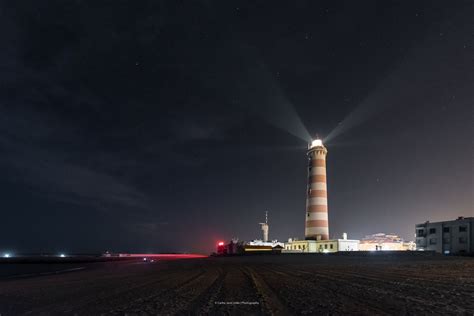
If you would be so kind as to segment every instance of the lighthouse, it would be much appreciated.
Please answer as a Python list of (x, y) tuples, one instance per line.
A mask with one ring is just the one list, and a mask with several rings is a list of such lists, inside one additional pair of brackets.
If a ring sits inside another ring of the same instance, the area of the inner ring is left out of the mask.
[(327, 193), (326, 168), (326, 161), (327, 149), (323, 144), (321, 139), (315, 139), (308, 146), (307, 157), (308, 155), (308, 180), (306, 204), (305, 240), (329, 240), (328, 210)]

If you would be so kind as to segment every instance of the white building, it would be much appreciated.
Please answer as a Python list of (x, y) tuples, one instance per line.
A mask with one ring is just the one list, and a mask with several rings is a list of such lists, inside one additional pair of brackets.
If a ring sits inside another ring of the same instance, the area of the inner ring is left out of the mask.
[(416, 225), (416, 245), (418, 250), (436, 251), (437, 252), (446, 254), (469, 253), (474, 253), (474, 217), (460, 217), (455, 220), (440, 222), (427, 222)]
[(282, 253), (327, 253), (347, 251), (359, 251), (359, 240), (353, 240), (347, 239), (347, 235), (345, 233), (342, 239), (316, 240), (302, 240), (288, 239), (288, 241), (285, 245)]
[(253, 240), (246, 243), (246, 245), (253, 246), (269, 246), (273, 248), (277, 246), (284, 247), (285, 244), (281, 242), (278, 242), (278, 240), (266, 241), (260, 240), (256, 239), (258, 240)]

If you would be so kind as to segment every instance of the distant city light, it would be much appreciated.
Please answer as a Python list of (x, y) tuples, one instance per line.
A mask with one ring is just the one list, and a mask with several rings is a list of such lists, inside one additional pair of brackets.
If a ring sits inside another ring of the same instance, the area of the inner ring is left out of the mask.
[(61, 259), (62, 258), (66, 257), (66, 255), (64, 254), (60, 254)]
[(9, 258), (12, 256), (8, 253), (5, 253), (4, 256), (4, 258)]

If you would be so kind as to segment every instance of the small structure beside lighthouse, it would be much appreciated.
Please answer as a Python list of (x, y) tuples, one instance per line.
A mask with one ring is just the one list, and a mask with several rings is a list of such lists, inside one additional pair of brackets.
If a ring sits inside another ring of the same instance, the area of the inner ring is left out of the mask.
[(308, 146), (308, 150), (307, 154), (308, 158), (308, 179), (306, 205), (305, 240), (329, 240), (328, 209), (327, 191), (326, 168), (326, 156), (328, 152), (321, 139), (315, 139)]
[(268, 220), (268, 212), (265, 212), (265, 223), (260, 223), (263, 234), (263, 242), (268, 242), (268, 233), (269, 229)]
[(249, 252), (264, 252), (268, 251), (277, 252), (281, 252), (282, 249), (284, 249), (285, 244), (276, 240), (269, 240), (269, 235), (268, 212), (265, 212), (265, 223), (260, 223), (263, 235), (263, 239), (257, 239), (247, 242), (244, 246), (244, 252), (248, 253)]

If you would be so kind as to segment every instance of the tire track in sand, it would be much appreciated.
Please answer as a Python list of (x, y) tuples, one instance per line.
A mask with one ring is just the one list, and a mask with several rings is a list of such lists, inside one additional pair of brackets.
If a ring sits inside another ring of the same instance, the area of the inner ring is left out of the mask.
[[(273, 265), (264, 269), (270, 273), (265, 274), (265, 278), (267, 278), (270, 285), (276, 288), (281, 284), (282, 297), (289, 306), (298, 306), (300, 312), (302, 307), (306, 313), (345, 315), (356, 312), (360, 314), (383, 315), (390, 315), (390, 313), (369, 301), (360, 299), (356, 296), (347, 293), (336, 283), (330, 283), (323, 279), (319, 282), (312, 282), (311, 277), (305, 277), (289, 271), (282, 271)], [(275, 284), (275, 276), (278, 276), (278, 284)]]
[[(137, 293), (140, 297), (131, 301), (121, 308), (109, 311), (107, 315), (141, 314), (145, 313), (156, 314), (159, 312), (161, 314), (172, 314), (174, 310), (178, 309), (180, 299), (179, 301), (175, 299), (177, 294), (181, 292), (186, 292), (187, 288), (193, 286), (196, 282), (200, 281), (205, 277), (207, 270), (201, 268), (197, 272), (193, 271), (191, 275), (185, 275), (181, 271), (178, 283), (176, 283), (176, 274), (174, 279), (169, 278), (164, 281), (172, 281), (171, 284), (164, 284), (165, 286), (159, 289), (153, 291), (153, 294), (149, 294), (145, 296), (140, 293)], [(169, 313), (165, 313), (164, 310), (169, 310)]]
[(213, 280), (211, 284), (188, 304), (185, 309), (181, 310), (177, 315), (188, 315), (191, 313), (200, 315), (205, 314), (209, 314), (213, 308), (218, 295), (220, 294), (223, 284), (225, 278), (228, 272), (220, 268), (219, 267), (217, 277)]
[(248, 267), (243, 269), (244, 273), (251, 281), (253, 286), (259, 297), (260, 305), (260, 309), (263, 315), (288, 315), (292, 314), (285, 305), (279, 299), (278, 293), (274, 292), (263, 279), (253, 268)]

